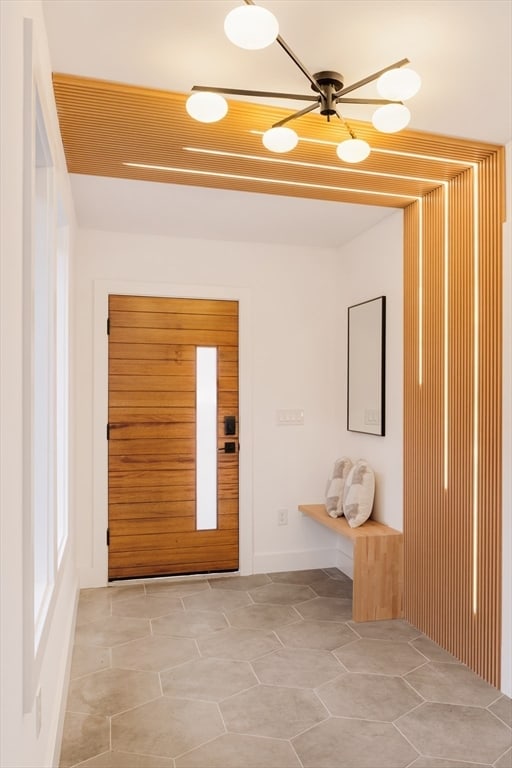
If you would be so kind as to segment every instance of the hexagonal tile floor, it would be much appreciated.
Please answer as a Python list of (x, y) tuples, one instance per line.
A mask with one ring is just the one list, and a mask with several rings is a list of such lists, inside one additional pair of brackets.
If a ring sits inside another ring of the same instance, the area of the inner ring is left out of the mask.
[(405, 621), (356, 623), (351, 620), (351, 581), (337, 569), (329, 569), (195, 579), (164, 579), (81, 591), (59, 768), (341, 768), (507, 768), (512, 766), (512, 702)]
[(295, 738), (292, 742), (302, 763), (305, 768), (339, 768), (346, 765), (353, 768), (405, 768), (416, 758), (417, 752), (399, 733), (392, 724), (362, 720), (353, 720), (333, 717)]
[(335, 655), (350, 672), (403, 675), (425, 664), (425, 659), (407, 643), (373, 639), (362, 639), (350, 643), (335, 651)]
[[(172, 606), (171, 601), (173, 599), (166, 596), (147, 596), (140, 596), (116, 602), (112, 607), (112, 615), (133, 618), (146, 618), (151, 619), (165, 616), (169, 611)], [(174, 610), (183, 610), (183, 606), (180, 599), (174, 597)]]
[(259, 587), (249, 592), (250, 596), (255, 603), (264, 603), (290, 605), (307, 601), (315, 597), (315, 593), (308, 585), (299, 585), (273, 583)]
[(182, 664), (199, 656), (197, 645), (193, 639), (152, 635), (147, 637), (127, 643), (112, 649), (112, 666), (116, 668), (160, 672), (166, 669)]
[(431, 662), (406, 675), (405, 679), (425, 700), (438, 702), (464, 705), (468, 700), (478, 706), (485, 707), (493, 703), (496, 698), (495, 689), (484, 681), (477, 678), (463, 665), (455, 663), (439, 663)]
[(257, 685), (258, 681), (253, 672), (249, 662), (210, 658), (205, 658), (193, 661), (162, 673), (161, 680), (163, 693), (167, 696), (210, 701), (220, 701), (242, 691)]
[(175, 757), (215, 738), (225, 732), (224, 725), (217, 706), (213, 703), (170, 698), (163, 696), (151, 702), (112, 717), (111, 730), (112, 748), (119, 751), (124, 750), (131, 752), (159, 757)]
[(296, 605), (296, 609), (300, 614), (302, 618), (311, 620), (323, 620), (335, 622), (345, 622), (352, 618), (352, 600), (348, 598), (316, 597), (308, 601)]
[(399, 717), (422, 703), (422, 699), (406, 684), (402, 678), (390, 676), (348, 673), (320, 687), (316, 692), (332, 715), (343, 717), (392, 722)]
[(289, 739), (327, 719), (328, 713), (312, 690), (308, 690), (266, 685), (261, 685), (232, 697), (220, 703), (221, 712), (228, 731), (237, 733)]
[(157, 673), (118, 669), (107, 669), (73, 680), (70, 685), (68, 696), (68, 706), (71, 711), (99, 715), (112, 715), (131, 708), (156, 698), (160, 695), (160, 683)]
[(227, 623), (221, 612), (209, 611), (189, 610), (185, 611), (173, 611), (152, 621), (152, 627), (155, 634), (172, 636), (193, 638), (211, 634), (212, 633), (227, 628)]
[(255, 766), (255, 755), (257, 755), (257, 766), (270, 766), (274, 768), (302, 768), (301, 764), (289, 742), (283, 740), (234, 734), (225, 734), (220, 737), (176, 760), (176, 768), (203, 768), (207, 766), (211, 768), (240, 768), (240, 766)]
[(300, 617), (292, 606), (284, 605), (260, 604), (254, 604), (227, 613), (227, 617), (231, 625), (235, 627), (251, 629), (274, 629), (300, 620)]
[(323, 683), (333, 679), (343, 673), (343, 668), (330, 651), (306, 649), (282, 649), (257, 660), (252, 663), (254, 670), (260, 681), (265, 684), (292, 687), (314, 688)]
[(474, 761), (486, 764), (493, 764), (504, 754), (511, 744), (511, 729), (486, 709), (476, 706), (466, 706), (432, 703), (424, 703), (420, 707), (398, 719), (396, 726), (423, 754), (467, 762)]

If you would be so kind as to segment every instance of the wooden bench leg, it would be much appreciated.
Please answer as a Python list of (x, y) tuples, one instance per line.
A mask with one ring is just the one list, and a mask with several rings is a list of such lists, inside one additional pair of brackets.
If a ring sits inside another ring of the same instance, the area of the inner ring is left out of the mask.
[(403, 535), (391, 536), (360, 537), (354, 540), (353, 616), (353, 620), (357, 622), (399, 618), (403, 617)]

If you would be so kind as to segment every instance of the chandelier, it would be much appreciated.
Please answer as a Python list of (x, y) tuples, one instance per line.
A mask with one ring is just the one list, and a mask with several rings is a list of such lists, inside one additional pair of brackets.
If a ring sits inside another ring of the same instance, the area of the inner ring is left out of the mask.
[[(291, 121), (316, 110), (329, 121), (334, 117), (340, 120), (350, 137), (337, 145), (336, 153), (343, 162), (360, 162), (370, 155), (370, 147), (366, 141), (357, 138), (354, 132), (341, 113), (340, 104), (368, 104), (378, 106), (371, 120), (377, 130), (386, 133), (395, 133), (406, 127), (410, 120), (410, 112), (403, 102), (415, 95), (420, 88), (421, 80), (418, 74), (406, 66), (410, 61), (405, 58), (348, 86), (344, 85), (343, 75), (335, 71), (323, 71), (311, 73), (291, 49), (279, 33), (278, 21), (270, 11), (254, 4), (253, 0), (244, 0), (245, 4), (229, 11), (224, 23), (224, 30), (229, 40), (239, 47), (251, 50), (262, 49), (276, 41), (309, 81), (313, 94), (299, 94), (194, 85), (186, 104), (187, 111), (191, 117), (201, 122), (212, 123), (221, 119), (228, 113), (228, 103), (222, 94), (304, 101), (311, 102), (306, 107), (287, 116), (273, 125), (263, 134), (262, 141), (267, 150), (282, 153), (294, 149), (299, 140), (295, 131), (285, 125)], [(379, 98), (359, 98), (347, 97), (350, 93), (376, 80)]]

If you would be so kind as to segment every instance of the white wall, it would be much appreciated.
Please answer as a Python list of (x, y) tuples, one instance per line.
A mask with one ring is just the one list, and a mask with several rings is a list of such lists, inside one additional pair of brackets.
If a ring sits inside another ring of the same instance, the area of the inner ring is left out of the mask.
[[(107, 389), (105, 317), (94, 317), (94, 307), (104, 307), (106, 291), (152, 293), (240, 299), (241, 494), (241, 529), (244, 542), (252, 538), (252, 546), (242, 547), (242, 571), (251, 572), (333, 565), (336, 537), (296, 511), (299, 503), (322, 501), (327, 476), (338, 449), (338, 432), (344, 408), (340, 385), (345, 363), (336, 352), (339, 346), (338, 307), (340, 289), (333, 278), (339, 257), (330, 250), (128, 235), (95, 231), (78, 231), (75, 304), (77, 317), (75, 344), (80, 353), (76, 368), (77, 390), (77, 442), (76, 446), (78, 554), (82, 585), (105, 583), (107, 554), (104, 537), (107, 523), (106, 490), (105, 394)], [(277, 409), (304, 409), (304, 426), (276, 426)], [(288, 525), (277, 527), (277, 509), (288, 509)]]
[(33, 670), (24, 665), (23, 640), (26, 629), (23, 614), (24, 595), (23, 584), (27, 574), (27, 564), (24, 560), (22, 505), (23, 501), (22, 428), (24, 416), (22, 405), (23, 376), (22, 361), (22, 334), (24, 310), (22, 295), (23, 211), (22, 207), (23, 151), (23, 17), (34, 18), (34, 72), (43, 104), (61, 192), (69, 220), (73, 218), (64, 160), (52, 95), (50, 70), (40, 3), (26, 0), (0, 2), (0, 143), (1, 152), (0, 175), (0, 348), (1, 362), (0, 419), (2, 427), (0, 449), (0, 573), (0, 765), (10, 768), (26, 767), (37, 768), (54, 765), (54, 752), (58, 744), (77, 586), (73, 555), (73, 532), (71, 532), (60, 578), (56, 586), (51, 608), (52, 622), (42, 644), (42, 649), (32, 685), (33, 690), (41, 689), (41, 730), (37, 736), (34, 701), (23, 702), (23, 682)]
[[(337, 456), (347, 455), (354, 460), (365, 458), (375, 471), (376, 485), (373, 518), (399, 530), (403, 531), (403, 215), (400, 211), (392, 214), (374, 227), (348, 243), (340, 250), (338, 268), (338, 349), (343, 364), (338, 386), (338, 395), (343, 411), (338, 433)], [(347, 395), (346, 367), (347, 357), (347, 307), (382, 295), (386, 296), (386, 424), (384, 437), (347, 431), (346, 409)], [(338, 542), (337, 566), (352, 576), (352, 546), (341, 538)]]
[[(82, 586), (106, 583), (106, 445), (104, 427), (106, 420), (106, 297), (109, 291), (171, 295), (213, 296), (240, 299), (241, 345), (240, 391), (241, 395), (241, 570), (246, 573), (338, 564), (351, 574), (350, 545), (344, 563), (336, 551), (344, 542), (297, 512), (297, 504), (323, 501), (327, 477), (337, 456), (346, 454), (368, 458), (377, 473), (375, 517), (402, 530), (402, 231), (402, 213), (396, 213), (337, 253), (328, 250), (140, 236), (81, 230), (78, 237), (75, 307), (77, 312), (76, 348), (81, 350), (77, 366), (77, 442), (76, 447), (79, 562)], [(348, 305), (381, 294), (387, 295), (388, 380), (387, 433), (385, 437), (359, 435), (346, 431), (346, 342)], [(304, 426), (277, 427), (277, 409), (304, 409)], [(278, 509), (288, 509), (288, 526), (277, 526)]]
[[(385, 403), (386, 415), (385, 436), (376, 436), (351, 432), (346, 429), (346, 413), (344, 412), (342, 440), (339, 449), (354, 459), (361, 458), (367, 459), (376, 473), (376, 490), (373, 517), (399, 530), (403, 530), (403, 474), (402, 470), (403, 432), (403, 216), (401, 211), (389, 216), (380, 223), (346, 245), (340, 252), (339, 285), (339, 306), (341, 313), (340, 351), (345, 364), (347, 359), (347, 307), (382, 295), (386, 296), (386, 396)], [(340, 383), (340, 400), (345, 404), (347, 395), (345, 374)]]

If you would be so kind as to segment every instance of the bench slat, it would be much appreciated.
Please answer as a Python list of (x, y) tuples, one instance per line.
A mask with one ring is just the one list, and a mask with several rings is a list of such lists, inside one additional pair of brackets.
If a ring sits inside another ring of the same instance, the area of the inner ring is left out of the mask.
[(325, 505), (321, 504), (301, 504), (298, 508), (301, 512), (314, 519), (321, 524), (348, 538), (354, 538), (373, 536), (402, 536), (401, 532), (387, 526), (372, 519), (367, 520), (363, 525), (355, 528), (350, 527), (345, 517), (332, 518), (328, 515)]

